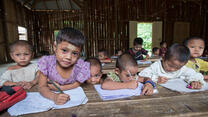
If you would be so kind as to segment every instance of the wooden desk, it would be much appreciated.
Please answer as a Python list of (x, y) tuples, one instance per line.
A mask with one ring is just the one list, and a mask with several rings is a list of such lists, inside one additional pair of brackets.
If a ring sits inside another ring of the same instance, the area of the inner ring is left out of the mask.
[[(177, 92), (174, 92), (159, 86), (157, 86), (159, 93), (152, 96), (140, 96), (132, 97), (124, 99), (109, 101), (102, 101), (97, 93), (94, 89), (92, 85), (83, 85), (83, 88), (89, 100), (86, 105), (82, 105), (75, 107), (57, 110), (51, 110), (44, 112), (33, 114), (23, 115), (20, 117), (71, 117), (73, 113), (77, 117), (116, 117), (137, 117), (141, 116), (148, 117), (152, 116), (156, 117), (167, 116), (171, 117), (186, 116), (205, 116), (203, 117), (208, 116), (208, 91), (204, 92), (197, 93), (193, 93), (181, 94)], [(9, 114), (6, 112), (1, 112), (0, 116), (5, 117), (9, 117)]]
[[(114, 72), (115, 67), (115, 63), (107, 63), (109, 64), (104, 64), (103, 69), (102, 67), (102, 72), (105, 74), (109, 72)], [(138, 66), (138, 72), (142, 71), (143, 69), (151, 65), (152, 64), (141, 64), (139, 65)]]

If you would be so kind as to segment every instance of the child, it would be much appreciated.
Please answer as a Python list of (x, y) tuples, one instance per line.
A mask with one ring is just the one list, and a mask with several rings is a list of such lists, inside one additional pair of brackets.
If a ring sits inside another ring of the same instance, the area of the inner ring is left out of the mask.
[[(202, 38), (198, 37), (190, 37), (185, 40), (184, 41), (184, 45), (188, 47), (190, 51), (190, 53), (191, 55), (189, 60), (187, 64), (185, 65), (188, 67), (193, 69), (197, 72), (203, 71), (206, 72), (208, 71), (208, 62), (205, 61), (199, 58), (196, 57), (201, 57), (203, 53), (205, 46), (205, 42)], [(204, 75), (204, 79), (208, 79), (208, 75)]]
[(161, 46), (159, 54), (161, 57), (165, 57), (164, 56), (167, 50), (167, 43), (164, 41), (163, 40), (160, 44), (160, 48)]
[[(141, 38), (135, 38), (133, 44), (134, 47), (129, 49), (128, 53), (129, 53), (133, 56), (134, 56), (135, 59), (138, 60), (147, 60), (149, 56), (148, 54), (148, 50), (147, 52), (143, 47), (142, 49), (143, 39)], [(146, 56), (145, 59), (143, 57), (144, 54)]]
[(104, 49), (100, 49), (98, 52), (98, 56), (99, 60), (103, 63), (111, 63), (112, 62), (110, 58), (108, 58), (107, 51), (103, 48)]
[(42, 57), (38, 62), (38, 66), (40, 73), (39, 86), (39, 90), (42, 95), (47, 98), (54, 101), (56, 104), (60, 105), (66, 103), (69, 99), (69, 95), (62, 93), (55, 93), (50, 90), (57, 90), (57, 88), (52, 84), (48, 84), (47, 81), (52, 81), (62, 90), (67, 90), (72, 89), (77, 87), (86, 80), (90, 77), (90, 64), (87, 62), (85, 62), (81, 59), (79, 59), (80, 53), (83, 46), (85, 42), (85, 38), (81, 32), (75, 29), (66, 27), (61, 30), (60, 30), (55, 41), (53, 46), (55, 54), (56, 55), (46, 56)]
[(11, 58), (15, 61), (16, 65), (15, 65), (8, 67), (7, 71), (4, 73), (3, 74), (0, 79), (0, 86), (9, 86), (16, 85), (21, 86), (25, 89), (29, 89), (36, 84), (37, 84), (38, 80), (38, 75), (36, 75), (36, 74), (38, 70), (36, 64), (34, 64), (30, 63), (33, 53), (32, 47), (27, 41), (21, 40), (17, 40), (19, 41), (15, 41), (10, 47), (10, 54)]
[(120, 49), (116, 49), (115, 51), (115, 55), (110, 58), (113, 59), (117, 59), (118, 57), (119, 56), (123, 54), (123, 51)]
[(99, 59), (92, 57), (94, 58), (88, 58), (84, 61), (86, 61), (90, 63), (90, 77), (87, 81), (87, 83), (92, 84), (97, 84), (101, 82), (102, 70), (101, 61), (100, 63)]
[(152, 50), (152, 57), (158, 57), (159, 55), (160, 49), (158, 47), (154, 47)]
[(137, 79), (138, 66), (136, 60), (130, 54), (126, 53), (120, 56), (119, 56), (116, 62), (116, 64), (115, 73), (112, 72), (108, 73), (108, 75), (107, 79), (103, 82), (102, 87), (104, 89), (112, 90), (119, 89), (136, 89), (138, 85), (138, 81), (142, 82), (144, 83), (144, 87), (142, 93), (143, 94), (147, 95), (151, 95), (153, 94), (153, 90), (154, 84), (150, 79), (145, 78), (141, 78)]
[(160, 83), (164, 83), (168, 81), (170, 79), (178, 78), (186, 80), (191, 86), (192, 89), (200, 89), (201, 87), (205, 82), (204, 82), (202, 74), (200, 73), (195, 72), (194, 70), (185, 66), (185, 65), (188, 61), (190, 56), (190, 52), (188, 48), (182, 45), (178, 44), (174, 44), (168, 49), (163, 59), (155, 62), (150, 67), (146, 68), (139, 73), (139, 76), (151, 78), (154, 82)]

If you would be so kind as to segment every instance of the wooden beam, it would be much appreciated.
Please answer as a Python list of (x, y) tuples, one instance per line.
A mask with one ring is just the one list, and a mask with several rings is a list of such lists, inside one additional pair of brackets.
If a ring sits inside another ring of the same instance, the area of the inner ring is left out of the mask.
[(73, 9), (73, 8), (72, 5), (73, 7), (71, 0), (69, 0), (69, 4), (71, 9)]
[(44, 4), (45, 9), (49, 9), (48, 8), (46, 4), (45, 0), (42, 0), (43, 6)]
[(59, 5), (57, 0), (56, 0), (56, 4), (58, 9), (60, 9)]
[(36, 4), (41, 1), (39, 0), (34, 0), (34, 1), (31, 8), (33, 10), (34, 9)]
[(26, 0), (23, 4), (23, 6), (31, 2), (33, 0)]
[(77, 0), (71, 0), (75, 3), (76, 3), (77, 6), (81, 8), (82, 8), (83, 4), (83, 3)]

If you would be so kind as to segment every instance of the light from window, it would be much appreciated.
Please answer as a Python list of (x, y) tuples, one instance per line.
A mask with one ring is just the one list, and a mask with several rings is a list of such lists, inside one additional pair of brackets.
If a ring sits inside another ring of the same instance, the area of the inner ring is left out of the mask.
[(24, 27), (18, 26), (18, 30), (19, 40), (28, 40), (27, 37), (27, 29)]

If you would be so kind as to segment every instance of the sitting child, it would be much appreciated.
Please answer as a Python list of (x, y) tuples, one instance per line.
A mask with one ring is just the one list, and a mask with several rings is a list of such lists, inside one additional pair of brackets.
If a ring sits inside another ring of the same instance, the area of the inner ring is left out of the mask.
[(107, 51), (103, 48), (104, 49), (100, 49), (98, 52), (98, 57), (102, 64), (103, 63), (111, 63), (112, 62), (110, 58), (108, 58)]
[(139, 78), (137, 77), (138, 67), (136, 60), (129, 54), (126, 53), (120, 56), (119, 56), (116, 62), (116, 64), (115, 73), (112, 72), (108, 73), (108, 77), (104, 81), (101, 88), (110, 90), (121, 89), (136, 89), (138, 86), (138, 81), (142, 82), (144, 83), (144, 87), (142, 93), (142, 94), (147, 95), (151, 95), (153, 94), (153, 90), (154, 84), (150, 79), (146, 78)]
[[(39, 87), (39, 92), (45, 97), (49, 99), (54, 101), (56, 104), (60, 105), (66, 103), (69, 99), (69, 95), (62, 93), (55, 93), (50, 90), (56, 90), (56, 92), (59, 86), (60, 90), (57, 91), (67, 90), (72, 89), (78, 87), (82, 83), (86, 81), (90, 76), (90, 64), (87, 62), (85, 62), (81, 59), (79, 59), (81, 50), (85, 42), (85, 38), (81, 32), (75, 29), (66, 27), (61, 30), (60, 30), (55, 41), (53, 46), (55, 54), (56, 55), (45, 56), (38, 60), (38, 67), (40, 72)], [(47, 82), (52, 80), (54, 84), (51, 84)], [(53, 85), (56, 84), (56, 87)]]
[[(129, 49), (128, 52), (130, 54), (137, 60), (142, 60), (147, 60), (149, 56), (148, 54), (148, 50), (147, 52), (144, 48), (142, 48), (143, 43), (143, 39), (141, 38), (135, 38), (133, 44), (134, 47)], [(145, 59), (143, 57), (144, 54), (146, 57)]]
[(161, 41), (163, 42), (160, 42), (160, 49), (159, 56), (164, 57), (165, 54), (167, 50), (167, 43), (165, 41)]
[(112, 58), (110, 59), (117, 59), (121, 54), (122, 56), (123, 52), (121, 49), (116, 49), (115, 51), (115, 55), (110, 57)]
[[(204, 71), (202, 72), (207, 72), (208, 70), (208, 62), (205, 61), (197, 57), (201, 57), (203, 53), (205, 47), (205, 43), (204, 39), (203, 39), (199, 37), (190, 37), (185, 40), (184, 41), (184, 45), (188, 47), (190, 51), (190, 58), (187, 64), (185, 65), (188, 67), (193, 69), (197, 72)], [(204, 75), (204, 79), (208, 79), (208, 75)]]
[(16, 85), (21, 86), (25, 89), (29, 89), (36, 84), (37, 84), (38, 80), (38, 75), (36, 74), (38, 70), (36, 64), (34, 64), (30, 63), (33, 53), (32, 47), (27, 41), (21, 40), (17, 40), (19, 41), (15, 41), (10, 47), (10, 54), (11, 58), (15, 61), (16, 65), (8, 67), (8, 70), (4, 73), (2, 75), (0, 79), (0, 86), (9, 86)]
[(101, 61), (100, 63), (99, 59), (95, 58), (88, 58), (84, 61), (86, 61), (90, 63), (90, 77), (87, 81), (87, 83), (92, 84), (96, 84), (101, 83), (102, 70)]
[(152, 57), (158, 57), (160, 52), (160, 49), (158, 47), (154, 47), (152, 50)]
[(168, 81), (170, 79), (178, 78), (182, 79), (186, 81), (190, 84), (192, 89), (200, 89), (204, 83), (205, 83), (203, 79), (203, 75), (200, 73), (195, 72), (194, 70), (185, 66), (185, 65), (188, 61), (190, 56), (190, 52), (188, 48), (182, 45), (178, 44), (174, 44), (168, 49), (163, 59), (155, 62), (150, 67), (146, 68), (139, 73), (139, 76), (151, 78), (154, 82), (160, 83), (164, 83)]

